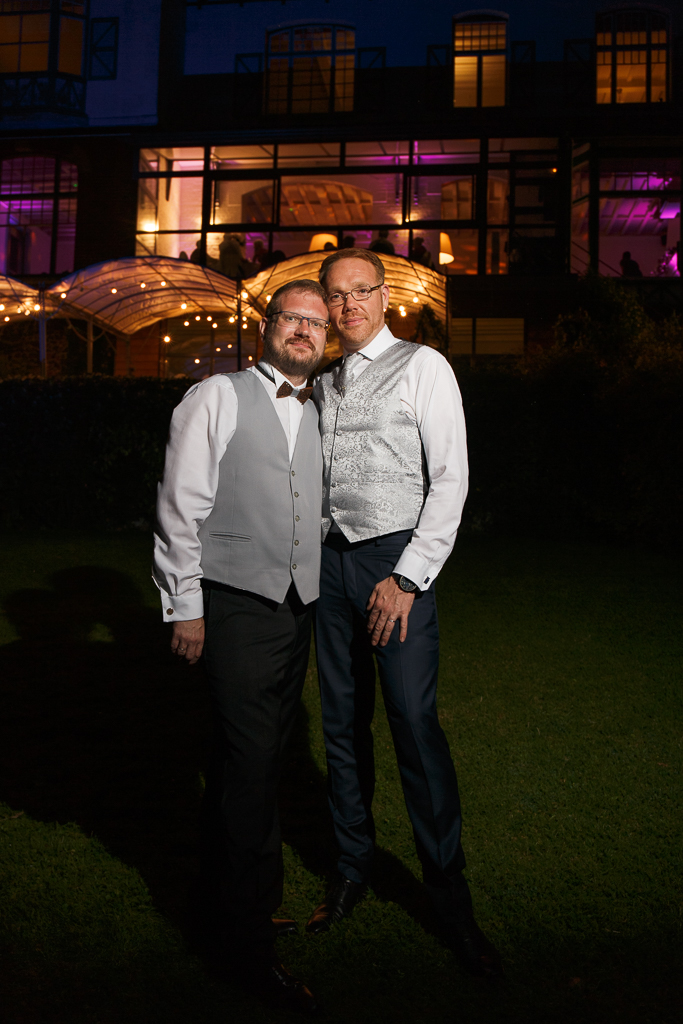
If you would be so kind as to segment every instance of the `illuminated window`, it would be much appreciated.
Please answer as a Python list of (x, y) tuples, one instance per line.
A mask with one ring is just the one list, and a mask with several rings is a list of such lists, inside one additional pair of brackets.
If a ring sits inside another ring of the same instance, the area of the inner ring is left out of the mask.
[(662, 102), (667, 100), (668, 52), (669, 29), (666, 14), (640, 10), (617, 12), (598, 16), (596, 38), (596, 102), (600, 104)]
[(74, 267), (77, 173), (76, 165), (46, 157), (31, 156), (3, 160), (0, 169), (0, 273), (12, 276), (51, 273), (59, 274), (72, 271)]
[(85, 3), (74, 0), (4, 0), (0, 4), (0, 83), (2, 91), (2, 105), (5, 110), (15, 108), (52, 109), (82, 112), (85, 100), (83, 70)]
[(355, 65), (355, 31), (351, 28), (326, 25), (296, 26), (270, 33), (267, 42), (267, 65), (266, 112), (270, 114), (348, 112), (353, 110)]
[[(0, 17), (0, 73), (37, 72), (48, 71), (50, 22), (49, 1), (42, 4), (30, 5), (36, 9), (43, 8), (45, 13), (3, 13)], [(20, 5), (10, 5), (18, 10)]]
[(479, 15), (470, 15), (454, 21), (454, 107), (483, 107), (504, 106), (506, 101), (506, 65), (507, 21), (503, 18), (494, 18), (491, 14), (483, 13)]

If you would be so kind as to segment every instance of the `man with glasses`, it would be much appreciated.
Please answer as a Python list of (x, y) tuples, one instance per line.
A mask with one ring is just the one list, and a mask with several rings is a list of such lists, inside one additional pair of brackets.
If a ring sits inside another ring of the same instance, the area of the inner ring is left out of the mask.
[(283, 1008), (312, 1013), (318, 1009), (309, 989), (289, 975), (275, 954), (275, 936), (297, 930), (294, 921), (271, 919), (282, 901), (283, 865), (276, 797), (283, 750), (291, 733), (308, 663), (312, 612), (319, 585), (322, 466), (317, 412), (305, 383), (324, 353), (329, 323), (323, 290), (316, 281), (298, 280), (275, 291), (259, 327), (265, 350), (259, 364), (236, 374), (218, 374), (191, 387), (173, 414), (158, 504), (153, 575), (161, 593), (164, 620), (173, 624), (172, 651), (193, 665), (203, 655), (215, 712), (215, 734), (202, 811), (204, 888), (227, 965), (244, 985)]
[(461, 814), (456, 776), (448, 744), (437, 718), (436, 698), (439, 640), (433, 582), (452, 550), (467, 491), (467, 463), (465, 426), (459, 390), (449, 363), (434, 349), (394, 338), (384, 321), (389, 295), (380, 258), (368, 250), (353, 249), (333, 253), (322, 262), (319, 278), (326, 293), (331, 323), (342, 344), (343, 357), (326, 367), (313, 389), (320, 413), (324, 466), (322, 567), (315, 626), (328, 771), (329, 800), (340, 854), (337, 880), (306, 926), (311, 934), (321, 933), (349, 914), (364, 893), (371, 872), (375, 835), (371, 806), (375, 782), (371, 725), (375, 698), (375, 656), (408, 810), (427, 889), (461, 960), (475, 974), (495, 979), (501, 972), (499, 958), (474, 921), (461, 842)]

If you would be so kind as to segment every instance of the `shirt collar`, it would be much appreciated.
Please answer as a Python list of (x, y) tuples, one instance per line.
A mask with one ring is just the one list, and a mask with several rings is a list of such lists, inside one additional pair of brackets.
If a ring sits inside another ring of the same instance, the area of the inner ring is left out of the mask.
[[(259, 360), (259, 365), (265, 372), (268, 376), (273, 378), (275, 390), (279, 389), (283, 382), (288, 382), (295, 392), (299, 391), (301, 387), (305, 387), (305, 384), (300, 386), (295, 386), (276, 368), (264, 360)], [(271, 381), (267, 382), (272, 386), (273, 386)]]
[(392, 334), (386, 323), (377, 336), (367, 345), (362, 349), (357, 351), (367, 360), (371, 361), (383, 354), (389, 348), (396, 343), (396, 339)]

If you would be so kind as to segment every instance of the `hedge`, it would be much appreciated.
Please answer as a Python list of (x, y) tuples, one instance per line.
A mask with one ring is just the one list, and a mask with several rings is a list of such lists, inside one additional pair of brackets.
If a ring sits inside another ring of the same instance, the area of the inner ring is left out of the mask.
[[(583, 352), (570, 351), (530, 368), (521, 366), (465, 367), (458, 371), (468, 425), (471, 483), (462, 529), (528, 532), (570, 536), (591, 532), (661, 544), (678, 541), (683, 510), (683, 362), (665, 362), (617, 373)], [(0, 520), (5, 527), (123, 527), (153, 523), (156, 484), (162, 471), (164, 447), (171, 413), (192, 381), (94, 376), (42, 380), (34, 378), (0, 380)]]

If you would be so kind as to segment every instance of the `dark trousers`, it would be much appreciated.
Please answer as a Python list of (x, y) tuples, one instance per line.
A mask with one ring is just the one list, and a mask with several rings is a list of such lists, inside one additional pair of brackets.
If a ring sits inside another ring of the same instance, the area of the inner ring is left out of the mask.
[(374, 586), (390, 575), (413, 531), (405, 531), (350, 545), (340, 533), (330, 534), (323, 546), (320, 595), (315, 614), (316, 643), (328, 769), (329, 800), (340, 854), (339, 872), (355, 882), (365, 882), (371, 866), (375, 834), (371, 807), (375, 783), (372, 723), (375, 697), (375, 654), (381, 688), (396, 753), (405, 799), (426, 884), (441, 890), (465, 885), (461, 872), (466, 863), (460, 842), (461, 814), (456, 775), (448, 744), (437, 718), (436, 702), (439, 644), (437, 616), (433, 586), (414, 601), (409, 617), (407, 639), (401, 645), (397, 624), (386, 647), (372, 647), (368, 638), (366, 606)]
[(207, 889), (219, 900), (222, 932), (233, 950), (247, 957), (272, 948), (275, 936), (271, 916), (283, 900), (283, 861), (277, 803), (277, 791), (283, 752), (292, 730), (308, 664), (313, 605), (303, 606), (292, 586), (285, 601), (278, 605), (257, 595), (208, 582), (204, 587), (206, 637), (204, 656), (215, 712), (215, 733), (202, 810), (203, 874)]

